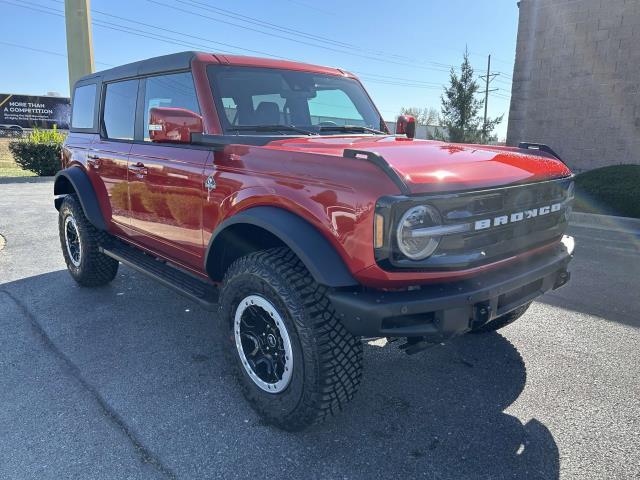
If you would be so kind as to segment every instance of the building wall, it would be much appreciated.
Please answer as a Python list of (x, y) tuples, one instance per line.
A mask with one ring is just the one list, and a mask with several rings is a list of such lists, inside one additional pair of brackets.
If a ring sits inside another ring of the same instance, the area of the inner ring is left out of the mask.
[(640, 0), (521, 0), (518, 33), (507, 139), (508, 144), (514, 145), (522, 140), (549, 144), (576, 172), (613, 164), (640, 164)]

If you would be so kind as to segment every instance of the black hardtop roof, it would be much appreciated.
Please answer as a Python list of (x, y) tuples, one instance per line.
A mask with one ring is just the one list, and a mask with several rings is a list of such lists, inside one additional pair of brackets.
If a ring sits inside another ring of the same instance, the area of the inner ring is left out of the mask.
[(185, 51), (151, 58), (131, 63), (86, 75), (78, 80), (78, 84), (89, 83), (96, 80), (105, 82), (143, 75), (147, 75), (178, 70), (185, 70), (190, 68), (192, 59), (196, 56), (198, 52), (192, 51)]

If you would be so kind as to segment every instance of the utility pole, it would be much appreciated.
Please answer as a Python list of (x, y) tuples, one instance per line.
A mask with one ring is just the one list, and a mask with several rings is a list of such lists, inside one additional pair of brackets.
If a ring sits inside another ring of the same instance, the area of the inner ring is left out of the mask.
[(68, 66), (70, 90), (71, 95), (75, 83), (80, 77), (94, 72), (95, 68), (93, 54), (90, 9), (90, 0), (65, 0), (65, 14), (67, 45)]
[(498, 73), (494, 74), (491, 74), (491, 55), (488, 55), (487, 73), (486, 76), (480, 76), (480, 78), (485, 79), (485, 92), (484, 109), (483, 132), (483, 141), (486, 142), (487, 138), (487, 121), (488, 99), (490, 92), (498, 90), (497, 88), (493, 89), (489, 89), (489, 84), (495, 77), (499, 75)]

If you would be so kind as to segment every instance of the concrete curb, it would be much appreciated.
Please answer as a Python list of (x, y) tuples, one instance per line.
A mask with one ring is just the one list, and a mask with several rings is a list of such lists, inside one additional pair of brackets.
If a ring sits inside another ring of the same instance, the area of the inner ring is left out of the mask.
[(574, 226), (613, 231), (640, 234), (640, 219), (624, 217), (594, 214), (576, 212), (571, 212), (570, 225)]
[(54, 177), (53, 176), (39, 177), (33, 176), (35, 177), (0, 177), (0, 184), (28, 183), (45, 183), (53, 181)]

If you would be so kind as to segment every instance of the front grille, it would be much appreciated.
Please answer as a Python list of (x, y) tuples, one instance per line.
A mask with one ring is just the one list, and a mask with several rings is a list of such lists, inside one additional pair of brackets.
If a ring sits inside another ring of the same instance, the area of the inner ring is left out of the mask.
[[(531, 184), (505, 187), (475, 192), (465, 192), (454, 194), (435, 195), (429, 197), (411, 198), (409, 203), (403, 202), (392, 210), (399, 213), (416, 204), (428, 204), (437, 207), (444, 225), (470, 224), (472, 230), (443, 237), (436, 251), (431, 257), (419, 262), (408, 260), (398, 253), (398, 248), (392, 248), (386, 258), (378, 258), (378, 262), (386, 269), (419, 270), (466, 269), (494, 262), (555, 241), (561, 238), (567, 226), (568, 189), (573, 179), (567, 178)], [(511, 218), (511, 214), (558, 203), (562, 205), (559, 210), (523, 220), (494, 225), (494, 221), (498, 216)], [(477, 222), (491, 220), (491, 226), (477, 230), (473, 229)], [(392, 212), (391, 217), (397, 219), (397, 215)]]

